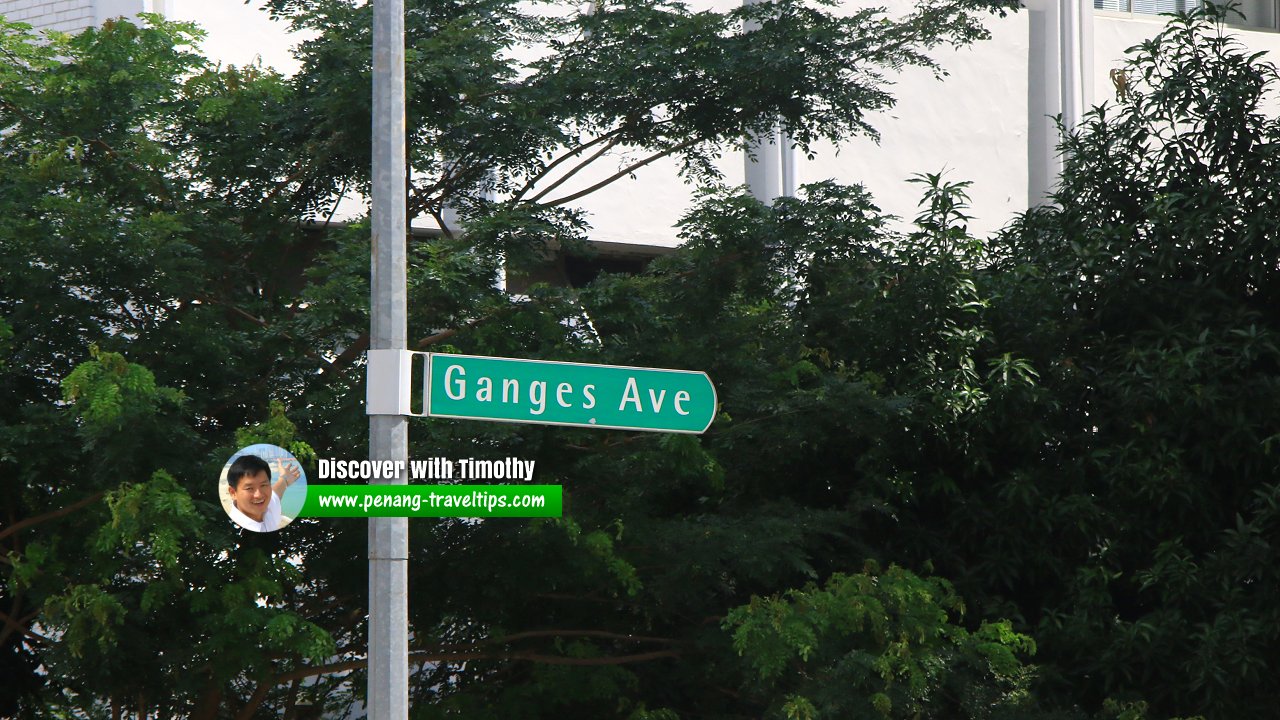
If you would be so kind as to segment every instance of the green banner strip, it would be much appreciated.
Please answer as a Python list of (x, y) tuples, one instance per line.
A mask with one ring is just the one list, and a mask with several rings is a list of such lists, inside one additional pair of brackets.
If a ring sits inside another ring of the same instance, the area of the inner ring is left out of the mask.
[(309, 485), (300, 517), (461, 517), (482, 518), (505, 517), (560, 517), (562, 513), (562, 487), (558, 485)]

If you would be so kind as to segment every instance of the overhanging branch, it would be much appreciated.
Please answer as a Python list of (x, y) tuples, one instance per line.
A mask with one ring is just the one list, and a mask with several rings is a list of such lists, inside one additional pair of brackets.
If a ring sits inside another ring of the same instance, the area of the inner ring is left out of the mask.
[(95, 502), (104, 495), (106, 491), (98, 491), (68, 506), (36, 516), (24, 519), (0, 531), (0, 540), (27, 528), (68, 515)]
[[(520, 660), (551, 665), (586, 666), (609, 666), (651, 661), (666, 658), (677, 658), (681, 656), (680, 651), (669, 649), (617, 656), (589, 657), (573, 657), (543, 654), (531, 652), (453, 652), (422, 651), (410, 652), (409, 659), (416, 662), (453, 663), (480, 660)], [(276, 685), (297, 679), (356, 670), (367, 666), (367, 658), (298, 669), (277, 675), (273, 681)]]
[(543, 204), (544, 207), (554, 207), (568, 203), (585, 196), (631, 174), (636, 170), (658, 160), (694, 146), (704, 141), (704, 138), (696, 138), (684, 142), (660, 152), (653, 154), (626, 167), (604, 180), (585, 189)]

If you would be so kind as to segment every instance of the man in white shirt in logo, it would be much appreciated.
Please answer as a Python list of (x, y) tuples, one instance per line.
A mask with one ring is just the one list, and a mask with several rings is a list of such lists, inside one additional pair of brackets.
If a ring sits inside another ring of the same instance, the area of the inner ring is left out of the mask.
[(280, 529), (281, 505), (280, 499), (286, 488), (300, 477), (300, 471), (292, 461), (287, 467), (282, 461), (277, 460), (279, 480), (271, 484), (271, 467), (267, 462), (255, 455), (242, 455), (233, 462), (227, 472), (228, 491), (232, 502), (229, 511), (231, 518), (244, 529), (260, 532), (270, 532)]

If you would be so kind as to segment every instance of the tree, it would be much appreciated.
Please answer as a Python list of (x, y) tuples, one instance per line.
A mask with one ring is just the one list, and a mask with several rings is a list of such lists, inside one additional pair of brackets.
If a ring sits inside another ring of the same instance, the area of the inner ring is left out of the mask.
[[(790, 717), (977, 717), (1026, 717), (1029, 711), (1023, 691), (1026, 671), (1014, 652), (1034, 653), (1034, 642), (1013, 632), (1007, 622), (982, 624), (975, 633), (947, 622), (948, 616), (964, 607), (948, 583), (935, 579), (922, 579), (896, 566), (882, 573), (871, 562), (864, 572), (853, 576), (835, 573), (821, 591), (812, 585), (788, 592), (786, 598), (755, 599), (748, 605), (735, 609), (725, 621), (733, 625), (735, 646), (747, 656), (765, 684), (763, 695), (783, 704), (773, 712)], [(798, 683), (803, 693), (784, 694), (771, 683)]]
[[(1275, 654), (1276, 376), (1276, 119), (1262, 105), (1276, 70), (1220, 33), (1219, 7), (1182, 17), (1131, 56), (1129, 97), (1099, 110), (1065, 142), (1066, 168), (1054, 204), (1029, 212), (988, 242), (965, 229), (964, 183), (923, 175), (921, 215), (899, 230), (861, 188), (822, 184), (768, 207), (729, 189), (711, 189), (680, 226), (685, 246), (638, 277), (605, 276), (580, 291), (537, 286), (526, 300), (501, 296), (490, 284), (500, 254), (518, 266), (542, 242), (586, 233), (545, 176), (615, 142), (686, 157), (696, 172), (699, 152), (788, 114), (782, 96), (728, 118), (723, 97), (673, 120), (680, 84), (653, 83), (648, 115), (629, 116), (650, 90), (617, 55), (645, 50), (675, 78), (695, 78), (693, 59), (660, 42), (703, 30), (706, 87), (731, 89), (738, 55), (724, 19), (649, 5), (620, 7), (592, 18), (521, 20), (510, 7), (415, 7), (418, 212), (455, 201), (471, 210), (466, 236), (413, 243), (413, 330), (433, 350), (708, 370), (725, 402), (711, 432), (699, 438), (432, 421), (414, 429), (414, 455), (536, 459), (541, 480), (565, 485), (569, 511), (558, 521), (415, 524), (411, 581), (415, 712), (424, 717), (1044, 717), (1064, 720), (1268, 716)], [(363, 10), (340, 2), (278, 4), (293, 19), (334, 29), (304, 49), (308, 67), (293, 81), (260, 69), (211, 69), (185, 50), (190, 27), (117, 25), (43, 45), (6, 25), (0, 80), (0, 384), (0, 460), (7, 568), (0, 647), (12, 713), (84, 715), (148, 711), (213, 717), (337, 711), (362, 692), (363, 524), (301, 520), (283, 536), (236, 535), (217, 513), (210, 478), (238, 443), (264, 439), (337, 458), (361, 455), (365, 422), (358, 405), (367, 255), (362, 228), (317, 236), (295, 222), (345, 183), (359, 185), (362, 147), (344, 78), (362, 67)], [(784, 3), (764, 10), (780, 43), (798, 32), (838, 56), (852, 25)], [(856, 130), (859, 106), (836, 66), (815, 62), (797, 117), (822, 116), (824, 97), (843, 102), (831, 132)], [(492, 50), (537, 31), (559, 41), (524, 74), (499, 67)], [(427, 53), (432, 46), (479, 51), (488, 65), (456, 62), (466, 53)], [(431, 147), (461, 170), (443, 185)], [(494, 203), (478, 199), (489, 176), (504, 184)], [(893, 27), (924, 48), (926, 25)]]
[[(1006, 237), (998, 269), (1017, 282), (1009, 289), (1044, 310), (1008, 317), (1007, 336), (1027, 338), (1015, 352), (1041, 370), (1041, 388), (1009, 395), (1002, 415), (1036, 420), (996, 426), (1005, 438), (987, 458), (1000, 470), (988, 506), (1010, 533), (988, 536), (991, 550), (1004, 545), (1003, 571), (1024, 580), (1036, 571), (1032, 594), (1018, 601), (1044, 652), (1053, 654), (1064, 684), (1091, 688), (1076, 698), (1096, 703), (1100, 696), (1146, 701), (1153, 716), (1188, 715), (1222, 718), (1269, 713), (1268, 671), (1276, 664), (1276, 615), (1264, 598), (1276, 590), (1273, 544), (1276, 507), (1274, 442), (1277, 294), (1274, 172), (1279, 123), (1262, 99), (1276, 86), (1276, 68), (1223, 30), (1233, 10), (1213, 5), (1174, 20), (1156, 38), (1132, 50), (1127, 72), (1135, 91), (1116, 105), (1100, 109), (1063, 145), (1068, 159), (1055, 206), (1027, 214)], [(1046, 517), (1034, 529), (1019, 520)]]
[[(1274, 593), (1276, 327), (1275, 138), (1280, 125), (1263, 100), (1275, 86), (1276, 70), (1261, 54), (1250, 54), (1221, 26), (1231, 10), (1210, 6), (1175, 19), (1157, 37), (1129, 51), (1129, 97), (1095, 110), (1077, 132), (1064, 136), (1065, 170), (1052, 203), (1029, 212), (979, 250), (968, 272), (929, 276), (952, 261), (930, 263), (884, 280), (880, 318), (914, 330), (887, 334), (835, 303), (824, 317), (828, 336), (864, 368), (885, 374), (889, 388), (910, 387), (950, 364), (957, 383), (935, 380), (939, 389), (968, 388), (915, 417), (858, 460), (876, 466), (886, 481), (877, 498), (875, 532), (887, 556), (911, 568), (928, 560), (982, 618), (1007, 617), (1038, 642), (1036, 701), (1044, 709), (1075, 716), (1230, 718), (1271, 713), (1268, 669), (1275, 666), (1276, 614), (1265, 599)], [(965, 301), (948, 313), (935, 293), (948, 287)]]
[[(366, 185), (366, 136), (367, 9), (350, 2), (278, 3), (295, 23), (324, 30), (302, 49), (304, 71), (288, 81), (264, 68), (211, 67), (192, 50), (195, 28), (154, 18), (39, 41), (23, 25), (5, 23), (0, 38), (0, 316), (12, 333), (5, 347), (0, 435), (7, 572), (0, 639), (13, 714), (254, 716), (279, 709), (296, 716), (308, 702), (330, 712), (363, 692), (363, 528), (304, 521), (286, 537), (237, 534), (219, 515), (212, 478), (232, 449), (251, 440), (298, 443), (328, 457), (362, 455), (365, 422), (358, 401), (367, 312), (367, 246), (361, 226), (322, 235), (308, 230), (298, 219), (326, 209), (340, 188)], [(422, 3), (411, 6), (413, 214), (440, 214), (445, 202), (469, 209), (468, 235), (413, 245), (413, 327), (420, 346), (495, 354), (696, 365), (716, 343), (763, 343), (761, 356), (725, 355), (712, 369), (741, 387), (745, 430), (728, 436), (728, 451), (774, 410), (768, 392), (811, 377), (809, 350), (758, 334), (785, 326), (784, 305), (762, 315), (784, 274), (737, 258), (714, 259), (715, 242), (679, 261), (716, 266), (728, 325), (714, 333), (674, 336), (659, 346), (635, 328), (685, 322), (681, 297), (706, 292), (679, 270), (672, 278), (603, 283), (588, 299), (593, 314), (627, 294), (665, 311), (650, 318), (641, 303), (601, 321), (618, 330), (607, 342), (564, 320), (583, 313), (583, 301), (570, 292), (541, 287), (526, 301), (495, 293), (491, 281), (500, 256), (515, 267), (549, 241), (571, 242), (586, 229), (569, 207), (586, 189), (558, 182), (623, 147), (643, 152), (640, 164), (678, 156), (692, 179), (708, 181), (710, 154), (778, 121), (802, 144), (871, 130), (864, 115), (892, 103), (880, 71), (906, 64), (933, 66), (924, 50), (980, 38), (979, 15), (1008, 6), (971, 0), (927, 2), (899, 21), (869, 10), (845, 18), (790, 0), (716, 15), (661, 2), (607, 7), (592, 16), (528, 15), (518, 3)], [(749, 495), (726, 493), (739, 478), (700, 440), (434, 423), (416, 436), (415, 454), (486, 457), (520, 453), (570, 489), (574, 513), (557, 523), (436, 523), (414, 533), (414, 692), (425, 714), (471, 709), (495, 715), (730, 713), (763, 701), (741, 695), (748, 673), (717, 621), (740, 603), (852, 566), (813, 558), (841, 542), (842, 513), (785, 494), (748, 513), (749, 502), (768, 497), (767, 477), (748, 472)], [(864, 403), (859, 428), (896, 409), (837, 368), (834, 396)], [(501, 51), (540, 39), (548, 52), (524, 66)], [(776, 364), (766, 386), (754, 386), (743, 370)], [(762, 26), (746, 43), (736, 28), (748, 16)], [(760, 217), (763, 209), (743, 204), (740, 218)], [(480, 199), (491, 182), (500, 201)]]
[[(987, 243), (964, 231), (963, 184), (922, 176), (928, 190), (914, 232), (898, 236), (857, 188), (812, 187), (803, 198), (765, 209), (742, 197), (723, 196), (693, 212), (683, 226), (689, 243), (668, 269), (666, 293), (694, 315), (655, 302), (631, 282), (597, 285), (598, 317), (621, 318), (628, 304), (642, 304), (649, 319), (609, 325), (610, 339), (667, 359), (697, 357), (725, 387), (727, 422), (704, 445), (725, 476), (726, 496), (784, 518), (782, 497), (804, 509), (756, 537), (774, 539), (821, 518), (836, 522), (828, 548), (798, 557), (775, 550), (757, 555), (814, 563), (816, 578), (834, 577), (831, 556), (877, 557), (949, 578), (977, 619), (1011, 618), (1014, 629), (1037, 638), (1035, 679), (1018, 716), (1137, 718), (1266, 716), (1278, 623), (1267, 598), (1274, 594), (1276, 303), (1275, 115), (1263, 103), (1276, 81), (1274, 66), (1248, 53), (1221, 26), (1230, 11), (1212, 6), (1172, 21), (1164, 33), (1130, 52), (1130, 96), (1094, 112), (1080, 131), (1065, 138), (1066, 168), (1053, 204), (1028, 213)], [(799, 699), (770, 696), (785, 713), (830, 710), (806, 679), (848, 677), (818, 635), (790, 618), (791, 608), (824, 608), (832, 587), (791, 585), (790, 602), (760, 601), (778, 628), (757, 645), (756, 668), (787, 652), (812, 651), (780, 684)], [(683, 344), (648, 347), (649, 337), (690, 338)], [(791, 381), (789, 391), (760, 379)], [(811, 619), (818, 628), (837, 615)]]

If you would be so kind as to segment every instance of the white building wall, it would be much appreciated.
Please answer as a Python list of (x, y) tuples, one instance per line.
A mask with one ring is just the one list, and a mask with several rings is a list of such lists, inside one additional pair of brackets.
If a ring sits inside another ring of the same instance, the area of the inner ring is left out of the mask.
[[(869, 119), (883, 136), (879, 144), (866, 138), (815, 147), (814, 158), (795, 157), (796, 181), (801, 184), (828, 179), (866, 184), (883, 210), (908, 220), (915, 216), (922, 189), (906, 182), (913, 174), (945, 172), (947, 181), (970, 181), (972, 229), (981, 235), (996, 230), (1027, 208), (1037, 182), (1043, 181), (1045, 141), (1057, 141), (1048, 135), (1045, 97), (1051, 97), (1052, 68), (1041, 67), (1055, 52), (1039, 46), (1047, 31), (1028, 10), (986, 21), (993, 38), (959, 50), (941, 49), (934, 56), (950, 74), (942, 81), (915, 67), (893, 76), (897, 106)], [(296, 69), (288, 48), (301, 39), (287, 35), (283, 23), (269, 21), (258, 0), (246, 5), (238, 0), (73, 0), (0, 0), (0, 13), (39, 27), (71, 30), (91, 24), (88, 18), (148, 10), (164, 10), (174, 19), (198, 22), (210, 32), (204, 49), (215, 60), (243, 65), (257, 58), (288, 73)], [(668, 159), (644, 168), (574, 204), (585, 208), (597, 240), (660, 245), (676, 244), (675, 222), (696, 202), (692, 188), (678, 179), (676, 163)], [(1094, 10), (1083, 81), (1089, 104), (1115, 100), (1110, 71), (1123, 67), (1125, 50), (1159, 33), (1168, 19), (1158, 16)], [(614, 155), (555, 192), (555, 196), (590, 186), (638, 158), (634, 153)], [(1232, 28), (1247, 47), (1280, 56), (1280, 33), (1268, 30)], [(746, 182), (742, 153), (727, 148), (718, 165), (730, 185)], [(1274, 0), (1251, 0), (1251, 20), (1270, 6), (1271, 14), (1257, 19), (1275, 23)], [(694, 9), (709, 5), (724, 10), (743, 0), (700, 0)], [(354, 197), (341, 215), (361, 215), (362, 203)], [(902, 10), (905, 0), (892, 0), (886, 5)], [(1051, 10), (1056, 0), (1032, 0)]]
[[(880, 142), (863, 137), (839, 144), (823, 143), (814, 147), (814, 159), (795, 153), (795, 182), (800, 185), (827, 180), (866, 185), (882, 209), (908, 221), (915, 217), (922, 188), (906, 181), (915, 174), (944, 172), (948, 181), (973, 181), (968, 191), (972, 202), (975, 232), (998, 229), (1015, 213), (1027, 208), (1027, 95), (1040, 86), (1029, 87), (1027, 61), (1030, 44), (1026, 11), (986, 21), (993, 39), (957, 50), (945, 49), (932, 54), (950, 75), (940, 81), (928, 70), (909, 68), (898, 74), (889, 73), (898, 102), (893, 109), (867, 118), (881, 135)], [(677, 245), (674, 223), (696, 203), (692, 188), (678, 180), (676, 162), (663, 162), (638, 171), (634, 181), (625, 180), (583, 199), (596, 240), (663, 245)], [(746, 183), (742, 153), (731, 151), (717, 164), (728, 184)], [(595, 180), (622, 166), (619, 161), (593, 176)], [(903, 10), (908, 4), (897, 0), (892, 4)]]
[(965, 48), (935, 52), (934, 57), (950, 75), (941, 80), (921, 68), (909, 68), (897, 76), (892, 92), (897, 98), (897, 106), (868, 120), (882, 134), (879, 144), (866, 137), (839, 145), (818, 147), (815, 159), (797, 158), (800, 184), (830, 179), (864, 184), (872, 192), (882, 210), (909, 221), (916, 216), (922, 188), (907, 181), (915, 174), (942, 172), (949, 182), (969, 181), (974, 229), (982, 232), (999, 227), (1014, 213), (1026, 209), (1028, 161), (1028, 94), (1039, 89), (1028, 78), (1029, 29), (1026, 11), (1003, 18), (993, 18), (985, 22), (993, 39)]
[[(1125, 50), (1152, 38), (1165, 28), (1167, 18), (1157, 16), (1100, 11), (1095, 12), (1095, 52), (1094, 75), (1095, 99), (1097, 103), (1115, 100), (1115, 87), (1110, 77), (1110, 70), (1123, 68), (1125, 63)], [(1241, 43), (1251, 51), (1269, 53), (1265, 60), (1275, 63), (1280, 59), (1280, 33), (1275, 30), (1255, 29), (1232, 26), (1227, 30), (1239, 39)], [(1268, 98), (1271, 112), (1280, 112), (1280, 99), (1274, 94)], [(1263, 18), (1275, 16), (1258, 13)]]
[(120, 17), (132, 17), (141, 12), (149, 12), (162, 11), (164, 8), (155, 8), (155, 1), (143, 0), (93, 0), (94, 10), (94, 24), (100, 24), (109, 19)]
[(40, 30), (51, 30), (73, 33), (95, 24), (94, 4), (93, 0), (0, 0), (0, 15), (11, 21), (25, 22)]
[(162, 12), (171, 20), (197, 23), (208, 33), (201, 46), (208, 57), (224, 64), (243, 66), (260, 62), (287, 75), (297, 72), (300, 66), (291, 53), (292, 48), (312, 36), (290, 35), (283, 21), (271, 21), (263, 10), (264, 0), (154, 0), (164, 6)]
[(74, 33), (116, 17), (133, 17), (142, 12), (152, 12), (165, 13), (165, 0), (0, 0), (0, 15), (10, 20), (30, 23), (36, 30), (51, 30)]
[[(987, 20), (993, 38), (965, 48), (933, 53), (950, 75), (941, 81), (919, 68), (908, 68), (895, 78), (896, 107), (869, 120), (882, 133), (879, 144), (867, 138), (816, 147), (815, 158), (796, 157), (798, 182), (802, 184), (829, 179), (866, 184), (882, 209), (907, 221), (916, 216), (922, 189), (906, 181), (915, 174), (944, 172), (947, 181), (970, 181), (971, 229), (980, 236), (998, 230), (1032, 203), (1033, 188), (1053, 183), (1043, 175), (1054, 172), (1057, 137), (1047, 116), (1062, 111), (1044, 99), (1060, 93), (1044, 85), (1057, 74), (1042, 67), (1044, 51), (1036, 43), (1047, 33), (1025, 9), (1007, 17)], [(587, 202), (599, 240), (675, 244), (671, 225), (694, 202), (689, 189), (676, 180), (673, 164), (640, 171), (636, 181), (621, 183)], [(1083, 65), (1089, 76), (1081, 79), (1087, 107), (1116, 100), (1110, 70), (1124, 68), (1126, 50), (1157, 35), (1166, 25), (1168, 17), (1096, 10), (1092, 15), (1092, 30), (1085, 46), (1089, 56)], [(1228, 29), (1248, 48), (1280, 58), (1280, 31), (1232, 26)], [(740, 156), (735, 154), (720, 165), (729, 182), (743, 182)], [(1272, 112), (1280, 112), (1280, 92), (1271, 95)]]

